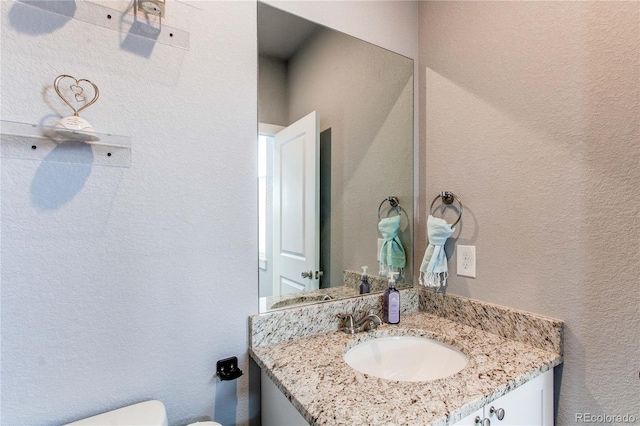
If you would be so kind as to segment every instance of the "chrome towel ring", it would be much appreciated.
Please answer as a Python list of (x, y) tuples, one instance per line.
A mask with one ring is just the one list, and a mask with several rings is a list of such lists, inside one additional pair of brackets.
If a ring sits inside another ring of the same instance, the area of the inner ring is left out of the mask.
[(440, 198), (442, 202), (446, 205), (451, 205), (455, 201), (457, 201), (459, 205), (459, 214), (457, 220), (450, 226), (454, 226), (460, 221), (463, 211), (463, 207), (460, 198), (451, 192), (447, 191), (443, 191), (434, 198), (431, 204), (430, 209), (430, 215), (433, 215), (433, 208), (436, 201)]
[(392, 209), (393, 208), (398, 209), (399, 207), (399, 201), (397, 197), (393, 196), (389, 196), (386, 198), (380, 203), (378, 211), (378, 219), (380, 222), (381, 216), (381, 210), (384, 203), (388, 201)]

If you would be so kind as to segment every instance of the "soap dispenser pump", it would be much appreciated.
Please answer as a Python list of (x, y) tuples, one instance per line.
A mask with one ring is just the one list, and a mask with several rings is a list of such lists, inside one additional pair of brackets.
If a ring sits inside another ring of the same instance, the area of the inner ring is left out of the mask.
[(366, 294), (370, 293), (370, 285), (368, 281), (367, 270), (368, 266), (362, 266), (362, 271), (361, 280), (359, 286), (359, 293), (362, 294)]
[(389, 287), (385, 290), (383, 298), (383, 321), (390, 324), (398, 324), (400, 321), (400, 293), (395, 287), (395, 279), (399, 272), (389, 272)]

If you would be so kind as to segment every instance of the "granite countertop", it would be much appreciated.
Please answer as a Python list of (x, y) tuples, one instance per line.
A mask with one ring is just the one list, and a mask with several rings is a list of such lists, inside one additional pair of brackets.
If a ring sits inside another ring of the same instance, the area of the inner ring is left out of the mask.
[[(359, 295), (359, 285), (361, 277), (361, 273), (356, 271), (348, 270), (343, 270), (343, 281), (342, 285), (307, 291), (300, 293), (296, 293), (277, 296), (270, 296), (262, 297), (260, 303), (261, 304), (260, 311), (262, 312), (329, 301), (351, 298)], [(369, 274), (370, 292), (373, 293), (383, 292), (388, 286), (388, 278)], [(398, 290), (412, 287), (411, 284), (401, 282), (396, 285)]]
[(322, 299), (326, 296), (330, 296), (329, 300), (342, 299), (358, 296), (360, 292), (355, 288), (344, 285), (342, 286), (332, 287), (299, 293), (290, 294), (278, 296), (268, 296), (263, 298), (263, 306), (260, 311), (267, 311), (276, 309), (289, 308), (293, 306), (299, 306), (307, 304), (317, 303), (327, 301)]
[[(441, 425), (452, 424), (476, 410), (562, 362), (561, 354), (542, 349), (438, 316), (422, 312), (404, 313), (399, 325), (383, 325), (374, 331), (352, 335), (337, 330), (267, 345), (249, 348), (251, 355), (309, 423), (316, 425), (378, 425)], [(458, 348), (469, 358), (469, 365), (453, 376), (428, 382), (400, 382), (373, 377), (352, 369), (343, 359), (343, 352), (361, 341), (389, 335), (409, 335), (430, 337)]]

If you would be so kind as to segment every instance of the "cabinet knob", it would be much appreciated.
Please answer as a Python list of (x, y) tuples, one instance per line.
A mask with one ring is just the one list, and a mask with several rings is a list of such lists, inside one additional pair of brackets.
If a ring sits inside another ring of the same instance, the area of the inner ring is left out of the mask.
[(500, 420), (500, 421), (504, 419), (505, 411), (503, 408), (499, 408), (497, 409), (493, 406), (491, 406), (489, 412), (490, 410), (490, 414), (495, 414), (498, 420)]
[(481, 419), (480, 416), (476, 416), (475, 420), (475, 424), (483, 426), (490, 426), (490, 422), (489, 418), (487, 418)]

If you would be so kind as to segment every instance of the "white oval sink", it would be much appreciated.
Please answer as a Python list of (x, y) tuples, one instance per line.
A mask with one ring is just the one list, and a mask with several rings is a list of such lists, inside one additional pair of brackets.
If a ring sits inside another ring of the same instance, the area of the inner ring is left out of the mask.
[(388, 337), (382, 337), (360, 343), (347, 351), (344, 355), (345, 362), (356, 370), (366, 374), (385, 379), (410, 382), (435, 380), (450, 376), (462, 370), (468, 363), (468, 359), (463, 353), (451, 346), (438, 341), (422, 337), (406, 336), (392, 336)]

